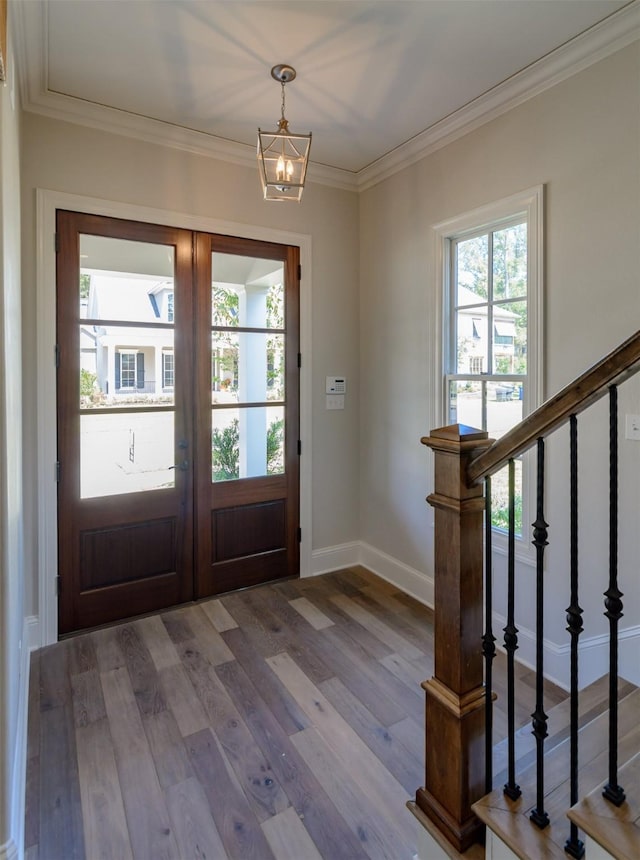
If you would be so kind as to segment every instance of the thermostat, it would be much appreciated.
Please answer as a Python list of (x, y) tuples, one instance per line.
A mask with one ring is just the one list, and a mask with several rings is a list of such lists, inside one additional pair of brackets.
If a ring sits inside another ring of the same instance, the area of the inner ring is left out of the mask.
[(346, 379), (343, 377), (338, 377), (326, 376), (326, 394), (346, 394)]

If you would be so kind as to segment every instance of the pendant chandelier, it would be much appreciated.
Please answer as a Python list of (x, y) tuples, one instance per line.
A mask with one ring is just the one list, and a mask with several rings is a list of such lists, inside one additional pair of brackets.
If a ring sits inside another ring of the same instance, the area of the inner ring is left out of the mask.
[(296, 78), (295, 68), (285, 64), (278, 64), (271, 69), (271, 76), (282, 85), (281, 115), (277, 131), (267, 133), (258, 128), (257, 156), (264, 200), (284, 200), (301, 201), (305, 181), (312, 134), (294, 134), (289, 131), (288, 121), (285, 117), (285, 85)]

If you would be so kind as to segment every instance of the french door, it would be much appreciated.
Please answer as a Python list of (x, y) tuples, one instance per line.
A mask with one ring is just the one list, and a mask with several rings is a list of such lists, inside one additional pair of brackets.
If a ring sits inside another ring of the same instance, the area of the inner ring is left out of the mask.
[(57, 212), (58, 491), (59, 631), (65, 633), (222, 592), (299, 573), (299, 472), (298, 455), (299, 415), (299, 248), (69, 212)]

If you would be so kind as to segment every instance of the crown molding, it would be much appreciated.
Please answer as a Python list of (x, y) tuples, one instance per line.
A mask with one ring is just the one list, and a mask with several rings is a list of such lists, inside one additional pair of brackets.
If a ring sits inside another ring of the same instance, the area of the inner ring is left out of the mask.
[[(13, 6), (13, 23), (18, 61), (18, 71), (22, 106), (25, 111), (158, 145), (163, 145), (194, 154), (254, 168), (256, 161), (256, 150), (254, 146), (228, 140), (209, 134), (48, 90), (47, 82), (48, 52), (48, 4), (42, 0), (22, 1)], [(351, 191), (357, 190), (356, 172), (310, 162), (307, 175), (309, 181)]]
[[(640, 39), (640, 0), (633, 1), (603, 21), (378, 159), (358, 172), (351, 171), (311, 162), (308, 169), (309, 181), (349, 191), (365, 191), (432, 153), (599, 61)], [(21, 1), (12, 5), (17, 62), (22, 106), (25, 111), (160, 145), (245, 166), (255, 166), (255, 147), (47, 90), (46, 70), (48, 65), (47, 26), (47, 3), (42, 0)]]
[[(65, 121), (106, 132), (120, 135), (158, 145), (167, 146), (196, 155), (215, 158), (226, 162), (254, 168), (256, 163), (256, 147), (224, 139), (216, 136), (138, 115), (53, 92), (45, 92), (24, 104), (24, 110), (54, 119)], [(307, 173), (308, 181), (351, 191), (357, 191), (356, 173), (310, 162)]]
[(487, 92), (359, 171), (357, 175), (359, 192), (368, 189), (477, 128), (612, 54), (640, 39), (640, 0), (634, 0), (630, 4)]

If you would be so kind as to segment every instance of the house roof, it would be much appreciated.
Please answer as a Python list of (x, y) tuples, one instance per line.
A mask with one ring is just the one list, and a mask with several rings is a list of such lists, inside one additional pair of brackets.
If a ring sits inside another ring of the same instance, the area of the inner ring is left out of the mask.
[[(458, 312), (480, 317), (487, 315), (487, 304), (478, 304), (486, 302), (486, 298), (459, 284), (457, 288), (457, 297)], [(517, 314), (498, 304), (493, 306), (493, 317), (496, 322), (501, 321), (507, 323), (514, 323), (518, 317)]]
[(156, 297), (159, 289), (173, 290), (173, 283), (164, 279), (136, 278), (115, 273), (102, 273), (91, 273), (90, 290), (87, 311), (87, 318), (92, 319), (117, 320), (127, 320), (150, 323), (162, 321)]

